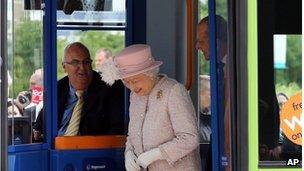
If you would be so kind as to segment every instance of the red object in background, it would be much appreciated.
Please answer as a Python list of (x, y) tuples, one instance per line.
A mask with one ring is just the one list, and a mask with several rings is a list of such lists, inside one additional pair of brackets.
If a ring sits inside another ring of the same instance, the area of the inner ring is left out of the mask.
[(32, 103), (39, 104), (39, 102), (43, 101), (43, 87), (39, 86), (33, 86), (32, 89)]

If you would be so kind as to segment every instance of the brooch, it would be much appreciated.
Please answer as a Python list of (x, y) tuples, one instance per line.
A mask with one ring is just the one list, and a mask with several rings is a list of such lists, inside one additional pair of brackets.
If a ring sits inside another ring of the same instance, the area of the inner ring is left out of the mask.
[(163, 91), (161, 90), (160, 89), (157, 93), (157, 99), (158, 99), (162, 98), (163, 94)]

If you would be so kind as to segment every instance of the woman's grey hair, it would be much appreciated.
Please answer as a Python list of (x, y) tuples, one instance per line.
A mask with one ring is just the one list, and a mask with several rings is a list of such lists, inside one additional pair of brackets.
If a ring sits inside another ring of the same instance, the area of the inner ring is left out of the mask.
[(154, 78), (158, 76), (159, 72), (159, 67), (157, 67), (155, 68), (145, 72), (144, 74), (152, 78)]

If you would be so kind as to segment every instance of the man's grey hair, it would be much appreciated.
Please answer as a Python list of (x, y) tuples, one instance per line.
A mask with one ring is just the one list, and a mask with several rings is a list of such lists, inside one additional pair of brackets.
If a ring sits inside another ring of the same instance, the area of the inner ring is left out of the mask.
[(69, 44), (65, 47), (62, 59), (62, 62), (65, 62), (65, 58), (70, 48), (75, 46), (76, 47), (83, 50), (87, 55), (90, 59), (90, 53), (88, 49), (83, 43), (79, 42), (74, 42)]
[(112, 57), (113, 55), (112, 56), (112, 51), (110, 49), (106, 48), (101, 48), (99, 49), (98, 49), (95, 56), (97, 56), (99, 53), (104, 52), (105, 54), (105, 58), (108, 59)]
[(30, 79), (34, 81), (37, 85), (42, 86), (43, 86), (43, 70), (44, 69), (40, 68), (36, 70), (35, 70), (33, 74), (31, 75)]
[[(221, 40), (222, 41), (227, 42), (227, 22), (223, 17), (219, 15), (215, 15), (216, 25), (217, 32), (216, 30), (216, 32), (217, 38)], [(202, 23), (206, 23), (209, 27), (208, 21), (209, 23), (209, 16), (208, 16), (204, 17), (204, 18), (200, 20), (199, 25), (204, 24)]]
[(206, 89), (210, 90), (210, 76), (208, 75), (200, 75), (199, 78), (200, 76), (199, 81), (200, 79), (200, 85), (201, 89)]

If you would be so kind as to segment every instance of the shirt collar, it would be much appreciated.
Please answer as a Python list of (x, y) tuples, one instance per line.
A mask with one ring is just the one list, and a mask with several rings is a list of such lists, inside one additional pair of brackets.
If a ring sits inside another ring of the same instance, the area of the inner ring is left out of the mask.
[[(77, 97), (76, 94), (76, 90), (69, 82), (69, 95), (73, 97)], [(84, 95), (86, 95), (87, 89), (84, 90)]]
[(227, 55), (225, 55), (221, 60), (222, 63), (225, 64), (226, 64), (227, 59)]

